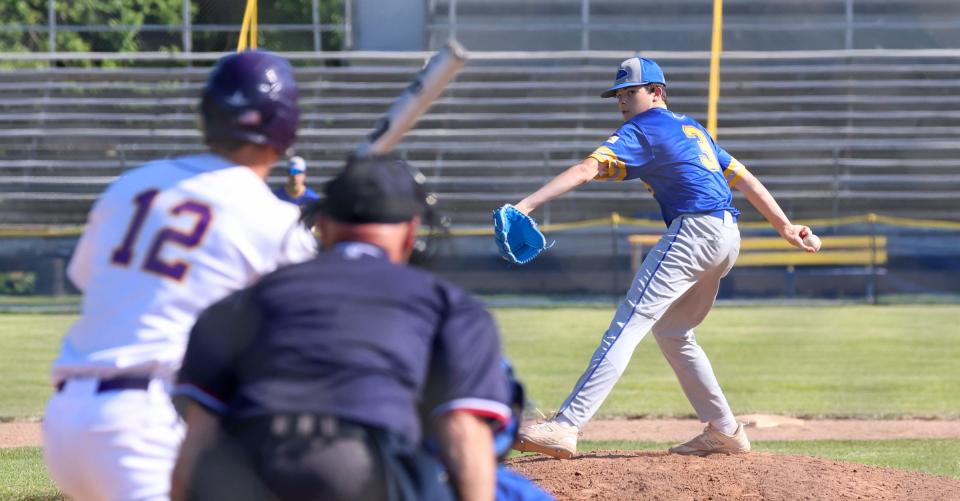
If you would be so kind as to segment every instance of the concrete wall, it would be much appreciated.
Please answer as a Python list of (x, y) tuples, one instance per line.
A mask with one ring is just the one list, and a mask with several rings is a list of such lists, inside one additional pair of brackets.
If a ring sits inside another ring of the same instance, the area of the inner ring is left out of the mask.
[(361, 50), (410, 51), (424, 50), (426, 46), (426, 8), (424, 0), (352, 0), (354, 16), (354, 49)]

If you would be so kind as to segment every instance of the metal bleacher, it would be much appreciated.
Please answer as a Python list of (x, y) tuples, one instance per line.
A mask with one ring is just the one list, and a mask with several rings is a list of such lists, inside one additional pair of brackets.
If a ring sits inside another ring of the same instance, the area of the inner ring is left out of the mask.
[[(956, 219), (960, 204), (960, 50), (890, 51), (855, 50), (824, 52), (732, 52), (723, 54), (718, 141), (757, 174), (794, 218), (836, 217), (874, 212), (906, 217)], [(0, 70), (0, 225), (81, 225), (91, 203), (112, 179), (146, 160), (202, 150), (195, 105), (213, 56), (175, 56), (166, 61), (144, 61), (125, 68), (45, 68)], [(562, 52), (558, 53), (478, 52), (454, 83), (397, 149), (423, 171), (455, 225), (486, 224), (491, 208), (516, 200), (599, 145), (620, 124), (615, 102), (597, 97), (610, 84), (616, 64), (630, 52)], [(352, 53), (296, 54), (303, 112), (297, 152), (308, 160), (310, 183), (317, 185), (334, 171), (421, 66), (426, 54)], [(542, 215), (549, 222), (574, 221), (617, 212), (654, 217), (657, 208), (640, 183), (592, 183), (553, 204)], [(705, 122), (708, 62), (704, 53), (661, 52), (648, 54), (659, 61), (668, 75), (670, 108)], [(277, 171), (270, 184), (282, 183), (282, 173)]]

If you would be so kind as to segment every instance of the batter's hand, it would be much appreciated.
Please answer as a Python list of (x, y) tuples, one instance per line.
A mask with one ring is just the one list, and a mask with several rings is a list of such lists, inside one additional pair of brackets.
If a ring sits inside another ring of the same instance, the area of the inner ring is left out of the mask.
[(781, 235), (787, 242), (796, 247), (812, 253), (817, 251), (818, 249), (807, 244), (802, 240), (813, 231), (808, 227), (803, 225), (794, 225), (792, 224), (787, 226), (782, 230)]

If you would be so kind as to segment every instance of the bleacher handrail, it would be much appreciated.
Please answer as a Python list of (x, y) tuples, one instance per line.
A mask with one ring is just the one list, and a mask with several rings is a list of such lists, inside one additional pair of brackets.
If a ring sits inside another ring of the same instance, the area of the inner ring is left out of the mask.
[[(960, 114), (952, 105), (960, 102), (960, 50), (910, 51), (818, 51), (813, 55), (761, 52), (724, 55), (726, 74), (743, 76), (724, 91), (719, 132), (723, 145), (763, 179), (792, 215), (840, 215), (880, 209), (896, 214), (950, 218), (960, 191), (950, 177), (957, 156)], [(200, 151), (202, 144), (193, 113), (208, 65), (183, 63), (200, 56), (192, 54), (180, 58), (176, 72), (167, 64), (147, 63), (157, 68), (27, 70), (25, 80), (16, 71), (0, 72), (0, 87), (6, 91), (0, 101), (0, 145), (9, 160), (0, 160), (6, 222), (76, 222), (83, 216), (86, 205), (113, 176), (155, 157)], [(539, 61), (559, 56), (556, 51), (529, 53), (481, 53), (396, 150), (425, 170), (444, 207), (459, 208), (461, 223), (480, 220), (476, 208), (515, 197), (589, 153), (619, 125), (611, 102), (597, 99), (595, 89), (608, 83), (610, 63), (631, 52), (570, 52), (569, 57), (545, 64)], [(297, 151), (316, 167), (310, 180), (323, 179), (389, 104), (428, 53), (356, 53), (299, 55), (303, 73), (310, 76), (303, 95), (303, 127)], [(707, 62), (705, 53), (671, 53), (667, 60), (682, 76), (672, 82), (671, 107), (698, 120), (706, 87), (697, 74)], [(626, 185), (593, 183), (569, 197), (587, 218), (616, 209), (618, 196), (638, 199), (638, 205), (654, 205), (639, 182)], [(540, 92), (547, 75), (566, 68), (578, 68), (546, 92)], [(553, 220), (568, 219), (578, 212), (558, 201)], [(348, 66), (321, 66), (314, 63), (343, 55)], [(797, 91), (816, 86), (817, 93)], [(498, 169), (484, 170), (483, 161)], [(496, 76), (496, 68), (510, 70)]]

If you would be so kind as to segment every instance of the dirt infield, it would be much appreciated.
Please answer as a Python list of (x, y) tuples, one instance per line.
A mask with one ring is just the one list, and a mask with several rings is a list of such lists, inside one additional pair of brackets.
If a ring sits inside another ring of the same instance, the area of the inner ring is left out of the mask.
[[(717, 455), (705, 458), (687, 457), (647, 451), (598, 451), (577, 456), (570, 460), (560, 461), (540, 456), (526, 456), (509, 460), (510, 466), (525, 474), (562, 500), (611, 499), (690, 500), (723, 499), (749, 499), (764, 500), (917, 499), (960, 500), (960, 481), (919, 473), (838, 462), (819, 458), (754, 452), (738, 456)], [(916, 420), (826, 420), (804, 421), (774, 416), (739, 416), (750, 425), (747, 430), (752, 440), (861, 440), (907, 438), (960, 438), (960, 421)], [(700, 431), (703, 425), (695, 420), (596, 420), (586, 426), (581, 438), (588, 440), (629, 440), (667, 442), (686, 440)], [(0, 422), (0, 447), (22, 447), (43, 445), (39, 422)]]
[[(738, 456), (717, 455), (705, 458), (687, 457), (648, 451), (597, 451), (561, 461), (539, 456), (528, 456), (512, 459), (510, 465), (562, 500), (611, 499), (692, 500), (721, 499), (808, 500), (875, 499), (880, 500), (921, 499), (960, 500), (960, 481), (919, 473), (839, 462), (819, 458), (754, 452)], [(772, 415), (744, 415), (737, 418), (745, 423), (751, 440), (865, 440), (911, 438), (960, 438), (960, 421), (922, 420), (804, 420)], [(703, 424), (696, 420), (668, 420), (639, 419), (593, 421), (583, 429), (581, 440), (627, 440), (665, 442), (684, 441), (701, 432)]]
[(584, 454), (563, 461), (537, 456), (515, 458), (509, 461), (510, 466), (529, 477), (561, 500), (618, 499), (680, 500), (735, 499), (774, 500), (842, 500), (856, 499), (889, 500), (915, 499), (960, 500), (960, 481), (913, 472), (844, 463), (807, 456), (795, 456), (754, 452), (739, 456), (716, 455), (705, 458), (678, 456), (664, 452), (605, 451)]
[(0, 423), (0, 448), (31, 447), (42, 446), (42, 434), (39, 422), (7, 422), (5, 423)]

